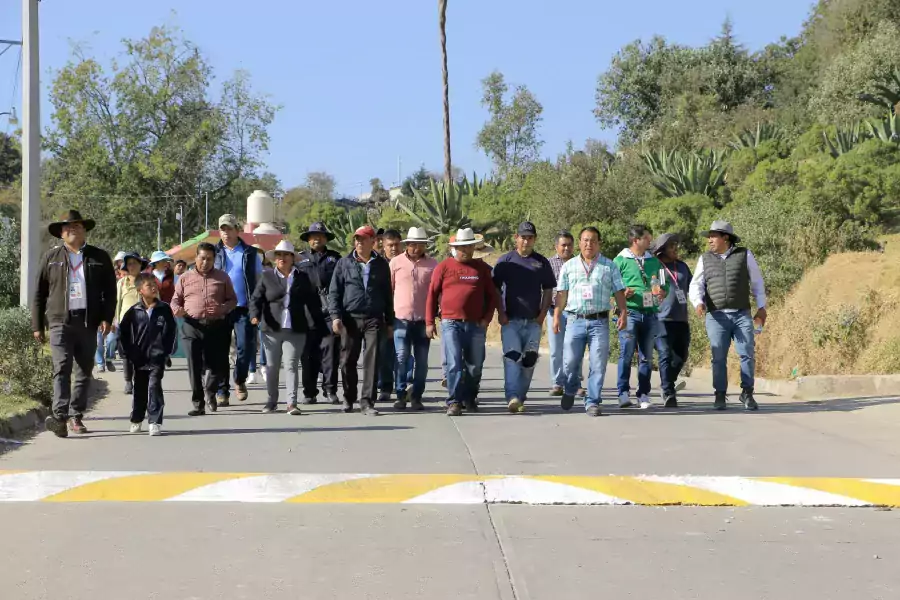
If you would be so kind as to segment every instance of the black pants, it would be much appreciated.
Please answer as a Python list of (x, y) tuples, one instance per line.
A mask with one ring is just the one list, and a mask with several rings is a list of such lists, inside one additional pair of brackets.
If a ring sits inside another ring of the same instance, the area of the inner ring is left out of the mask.
[(165, 370), (165, 365), (149, 365), (135, 370), (133, 382), (134, 386), (132, 410), (130, 419), (131, 423), (141, 423), (147, 415), (149, 424), (163, 424), (164, 399), (162, 381)]
[[(50, 326), (49, 337), (53, 367), (53, 378), (54, 394), (52, 411), (57, 418), (63, 420), (69, 417), (82, 417), (86, 409), (97, 341), (97, 329), (85, 326), (83, 310), (72, 314), (65, 324), (55, 324)], [(72, 388), (72, 378), (74, 364), (74, 394)]]
[(358, 381), (357, 364), (365, 339), (365, 351), (363, 355), (363, 380), (362, 389), (359, 395), (361, 406), (373, 406), (376, 398), (376, 387), (381, 337), (385, 334), (385, 326), (383, 320), (379, 318), (349, 317), (342, 321), (344, 327), (341, 339), (341, 370), (344, 398), (348, 402), (355, 403), (357, 399), (357, 391)]
[(393, 391), (394, 383), (394, 372), (396, 364), (396, 354), (394, 340), (392, 336), (382, 335), (380, 345), (378, 367), (378, 388), (379, 392), (385, 392), (389, 394)]
[[(214, 401), (222, 381), (228, 378), (231, 327), (227, 321), (223, 321), (202, 325), (194, 319), (186, 318), (182, 328), (182, 333), (192, 391), (192, 402), (195, 410), (205, 410), (204, 401)], [(204, 386), (204, 375), (206, 379)]]
[(304, 352), (301, 358), (302, 381), (303, 395), (307, 398), (316, 398), (318, 394), (318, 382), (320, 372), (322, 375), (322, 391), (326, 394), (336, 394), (340, 367), (341, 351), (341, 338), (329, 332), (323, 334), (310, 331), (307, 335)]
[(659, 321), (660, 330), (656, 342), (659, 359), (659, 366), (662, 390), (666, 394), (675, 394), (675, 385), (689, 355), (690, 343), (690, 328), (688, 322), (679, 322)]

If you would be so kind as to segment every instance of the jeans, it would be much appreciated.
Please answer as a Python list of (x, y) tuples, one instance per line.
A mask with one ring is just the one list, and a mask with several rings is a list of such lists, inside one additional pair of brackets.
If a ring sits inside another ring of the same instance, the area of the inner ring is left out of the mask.
[(641, 355), (647, 360), (640, 360), (638, 370), (638, 396), (649, 395), (651, 387), (651, 369), (652, 353), (656, 342), (658, 321), (656, 313), (644, 313), (628, 309), (627, 326), (625, 330), (619, 332), (620, 354), (618, 365), (618, 394), (628, 393), (630, 389), (630, 377), (635, 350), (639, 348)]
[(405, 400), (407, 395), (407, 387), (410, 381), (413, 385), (411, 397), (420, 400), (424, 395), (428, 371), (428, 359), (430, 347), (430, 341), (426, 335), (426, 325), (424, 321), (411, 321), (396, 319), (394, 323), (394, 346), (396, 350), (395, 371), (396, 392), (398, 400)]
[(534, 320), (518, 319), (511, 319), (508, 324), (501, 327), (501, 335), (503, 355), (505, 397), (507, 401), (516, 398), (522, 401), (526, 399), (532, 380), (535, 366), (537, 362), (541, 333), (541, 325)]
[(390, 394), (394, 386), (394, 373), (396, 365), (396, 352), (393, 336), (386, 335), (381, 338), (380, 343), (378, 367), (378, 380), (377, 385), (379, 392)]
[(716, 392), (725, 393), (728, 387), (727, 364), (728, 352), (733, 339), (735, 343), (735, 348), (740, 359), (741, 385), (742, 389), (753, 389), (755, 382), (754, 378), (755, 370), (755, 342), (753, 321), (749, 309), (736, 312), (713, 311), (706, 314), (706, 327), (712, 353), (713, 387)]
[(485, 356), (486, 329), (473, 322), (453, 320), (441, 320), (441, 336), (447, 363), (448, 395), (447, 405), (456, 403), (465, 404), (475, 401), (480, 384)]
[[(258, 327), (251, 324), (248, 309), (243, 307), (238, 307), (227, 317), (233, 329), (237, 353), (233, 375), (235, 385), (242, 385), (246, 382), (252, 357), (256, 354), (256, 342), (258, 335)], [(219, 385), (219, 393), (228, 399), (230, 395), (230, 386), (227, 375)], [(229, 351), (226, 347), (226, 357)]]
[(675, 386), (682, 369), (688, 357), (691, 337), (689, 324), (687, 322), (659, 321), (659, 334), (656, 341), (656, 346), (659, 358), (659, 370), (662, 390), (665, 395), (675, 394)]
[(105, 366), (105, 363), (114, 359), (116, 348), (116, 343), (117, 337), (115, 332), (111, 331), (108, 333), (104, 340), (102, 333), (98, 329), (97, 336), (97, 348), (95, 352), (95, 364), (98, 366)]
[[(377, 369), (381, 339), (387, 332), (382, 318), (370, 317), (351, 317), (342, 320), (343, 326), (341, 340), (341, 370), (344, 400), (352, 405), (359, 398), (361, 408), (371, 407), (375, 404), (377, 388)], [(357, 364), (364, 345), (363, 360), (363, 382), (361, 392), (358, 396), (358, 378)]]
[[(54, 393), (52, 410), (57, 419), (63, 420), (69, 417), (81, 417), (86, 409), (96, 348), (97, 338), (96, 330), (86, 327), (81, 317), (69, 319), (67, 323), (50, 325), (49, 339), (53, 368), (53, 381)], [(74, 365), (74, 391), (72, 387), (72, 379)]]
[(573, 317), (570, 313), (566, 329), (564, 359), (566, 380), (565, 391), (566, 396), (574, 396), (581, 384), (581, 370), (585, 349), (589, 348), (589, 362), (588, 385), (584, 408), (599, 404), (609, 356), (609, 319), (591, 320)]
[(267, 408), (274, 409), (278, 406), (280, 375), (283, 361), (286, 372), (285, 388), (287, 393), (287, 402), (288, 406), (297, 404), (297, 393), (299, 385), (299, 363), (305, 347), (306, 334), (283, 329), (277, 332), (265, 332), (263, 339), (264, 347), (271, 360), (267, 374)]
[[(550, 380), (552, 386), (558, 386), (564, 389), (566, 381), (564, 359), (565, 335), (568, 317), (566, 312), (563, 310), (560, 321), (561, 323), (560, 333), (556, 334), (553, 330), (554, 311), (552, 308), (548, 313), (545, 323), (549, 346), (550, 362)], [(583, 378), (582, 369), (579, 369), (579, 388)]]
[(161, 425), (163, 421), (164, 401), (162, 382), (165, 370), (165, 365), (150, 365), (146, 367), (136, 369), (134, 373), (134, 382), (132, 412), (130, 418), (130, 423), (141, 423), (147, 415), (148, 423)]
[(259, 358), (258, 363), (255, 352), (252, 358), (249, 367), (249, 373), (257, 373), (257, 367), (265, 368), (267, 365), (267, 361), (266, 350), (264, 340), (264, 334), (260, 328), (258, 334), (258, 342)]

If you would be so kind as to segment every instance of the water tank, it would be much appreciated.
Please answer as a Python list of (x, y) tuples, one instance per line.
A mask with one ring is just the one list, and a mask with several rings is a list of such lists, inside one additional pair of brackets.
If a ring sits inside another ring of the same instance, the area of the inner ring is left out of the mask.
[(270, 223), (274, 221), (274, 200), (269, 194), (261, 190), (256, 190), (247, 198), (247, 222), (259, 224), (262, 223)]

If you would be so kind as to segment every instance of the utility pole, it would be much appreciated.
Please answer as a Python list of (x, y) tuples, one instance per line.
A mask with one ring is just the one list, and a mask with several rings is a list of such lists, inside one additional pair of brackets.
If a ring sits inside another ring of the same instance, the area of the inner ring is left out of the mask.
[(38, 10), (39, 0), (22, 0), (23, 49), (22, 56), (23, 72), (22, 123), (23, 127), (22, 146), (22, 186), (20, 292), (20, 304), (27, 307), (32, 299), (39, 259), (41, 234), (39, 225), (41, 220), (40, 186), (41, 178), (40, 151), (40, 83)]
[(205, 193), (205, 228), (208, 233), (209, 230), (209, 193), (207, 190)]
[(180, 245), (183, 245), (183, 233), (184, 221), (183, 204), (182, 202), (178, 215), (178, 219), (180, 223)]
[(161, 249), (161, 218), (158, 218), (157, 236), (158, 240), (158, 249)]

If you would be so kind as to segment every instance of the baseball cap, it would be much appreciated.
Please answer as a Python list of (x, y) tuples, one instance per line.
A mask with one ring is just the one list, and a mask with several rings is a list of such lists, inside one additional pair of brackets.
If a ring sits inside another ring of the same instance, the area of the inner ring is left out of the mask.
[(533, 223), (526, 221), (521, 223), (518, 227), (517, 234), (521, 236), (522, 235), (527, 235), (536, 236), (537, 234), (536, 229)]
[(361, 237), (376, 237), (376, 231), (372, 226), (368, 225), (364, 225), (355, 230), (354, 237), (360, 236)]
[(238, 221), (236, 216), (232, 214), (224, 214), (219, 218), (218, 225), (219, 229), (224, 225), (226, 225), (236, 229), (240, 228), (239, 227)]

